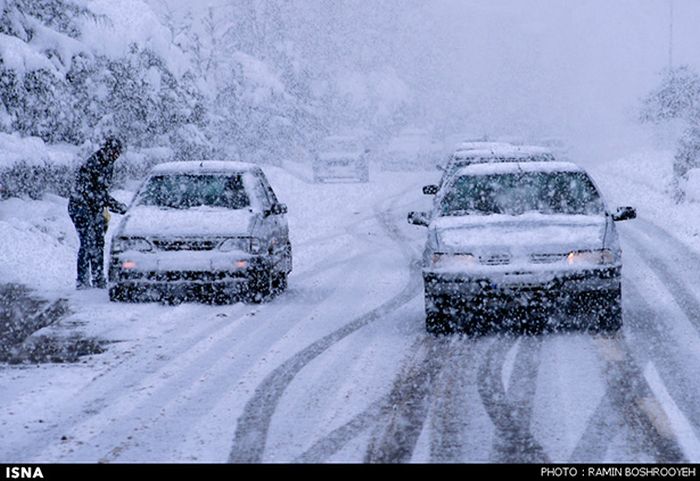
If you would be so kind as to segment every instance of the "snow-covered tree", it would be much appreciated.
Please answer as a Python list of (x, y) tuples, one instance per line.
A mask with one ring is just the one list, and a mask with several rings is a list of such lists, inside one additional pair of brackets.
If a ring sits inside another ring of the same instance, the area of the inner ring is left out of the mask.
[(678, 140), (673, 162), (672, 194), (678, 203), (685, 198), (683, 184), (689, 170), (700, 166), (700, 76), (687, 65), (664, 71), (661, 84), (644, 99), (640, 118), (642, 122), (648, 122), (657, 125), (674, 122), (680, 125), (683, 132)]
[(87, 50), (80, 40), (80, 20), (87, 18), (97, 21), (98, 17), (90, 12), (82, 3), (74, 0), (5, 0), (0, 6), (0, 101), (5, 119), (0, 125), (5, 131), (13, 131), (29, 136), (37, 136), (48, 142), (66, 141), (76, 143), (82, 141), (80, 112), (75, 109), (74, 100), (70, 95), (66, 74), (72, 67), (74, 57), (85, 55)]
[(201, 94), (193, 83), (192, 76), (179, 78), (169, 69), (167, 61), (150, 48), (134, 43), (125, 54), (117, 58), (107, 56), (83, 42), (81, 29), (86, 21), (109, 23), (110, 18), (93, 14), (84, 3), (78, 0), (6, 0), (3, 5), (0, 27), (0, 99), (4, 118), (0, 128), (27, 136), (36, 136), (49, 143), (63, 142), (79, 144), (87, 140), (99, 140), (107, 131), (121, 135), (129, 145), (139, 148), (160, 145), (172, 146), (180, 158), (198, 150), (202, 153), (208, 149), (202, 129), (205, 123)]
[(658, 123), (675, 119), (685, 119), (692, 115), (695, 109), (700, 106), (700, 76), (688, 66), (681, 66), (676, 68), (664, 71), (660, 85), (649, 94), (643, 101), (643, 107), (641, 113), (641, 121)]

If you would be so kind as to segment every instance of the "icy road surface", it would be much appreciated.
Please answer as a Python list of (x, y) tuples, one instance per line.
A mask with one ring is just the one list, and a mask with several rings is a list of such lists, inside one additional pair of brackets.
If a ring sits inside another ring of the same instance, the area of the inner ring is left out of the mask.
[[(278, 170), (267, 170), (281, 200), (287, 203), (295, 258), (289, 291), (266, 305), (207, 306), (187, 303), (181, 306), (110, 304), (104, 291), (75, 292), (63, 289), (73, 314), (48, 330), (67, 333), (82, 332), (112, 341), (105, 352), (75, 364), (0, 367), (0, 459), (4, 462), (684, 462), (700, 462), (700, 257), (643, 215), (641, 219), (619, 225), (625, 254), (624, 281), (625, 327), (616, 338), (574, 333), (533, 336), (492, 335), (478, 339), (430, 337), (424, 333), (422, 282), (418, 262), (426, 230), (406, 224), (406, 212), (428, 208), (429, 199), (420, 195), (420, 186), (435, 180), (428, 174), (377, 174), (370, 184), (315, 185)], [(55, 262), (72, 262), (72, 255), (54, 256)]]

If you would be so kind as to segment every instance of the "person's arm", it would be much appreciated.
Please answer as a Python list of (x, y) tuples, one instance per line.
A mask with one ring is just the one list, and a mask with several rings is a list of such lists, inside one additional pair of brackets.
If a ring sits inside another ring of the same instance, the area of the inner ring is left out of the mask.
[(109, 210), (118, 214), (125, 214), (127, 210), (127, 206), (114, 198), (108, 195), (107, 198), (107, 206)]

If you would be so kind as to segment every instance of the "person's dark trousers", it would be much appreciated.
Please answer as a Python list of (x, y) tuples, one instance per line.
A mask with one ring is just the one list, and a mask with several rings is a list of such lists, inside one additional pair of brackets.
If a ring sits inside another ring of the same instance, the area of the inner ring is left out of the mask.
[(104, 274), (104, 218), (102, 212), (94, 213), (72, 200), (69, 204), (69, 214), (75, 226), (80, 242), (77, 264), (77, 288), (93, 287), (104, 288), (106, 284)]

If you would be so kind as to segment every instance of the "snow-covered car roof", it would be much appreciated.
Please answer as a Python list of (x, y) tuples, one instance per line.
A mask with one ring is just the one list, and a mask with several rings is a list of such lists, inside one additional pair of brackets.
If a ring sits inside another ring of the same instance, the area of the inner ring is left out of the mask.
[(473, 164), (462, 168), (457, 172), (453, 178), (469, 175), (469, 176), (490, 175), (498, 174), (544, 172), (542, 173), (565, 172), (584, 172), (584, 169), (573, 163), (569, 162), (551, 161), (553, 162), (519, 162), (487, 163)]
[(457, 153), (463, 151), (485, 150), (492, 149), (497, 149), (503, 147), (508, 147), (512, 145), (504, 142), (477, 141), (464, 141), (459, 144), (454, 152)]
[(215, 161), (209, 160), (207, 161), (187, 161), (169, 162), (156, 165), (151, 171), (151, 174), (171, 174), (180, 173), (184, 174), (193, 173), (230, 173), (251, 172), (259, 169), (259, 165), (234, 161)]
[(551, 149), (537, 146), (518, 146), (500, 143), (488, 148), (472, 150), (459, 150), (454, 155), (454, 159), (485, 158), (496, 158), (500, 157), (515, 158), (524, 158), (536, 156), (553, 156)]

